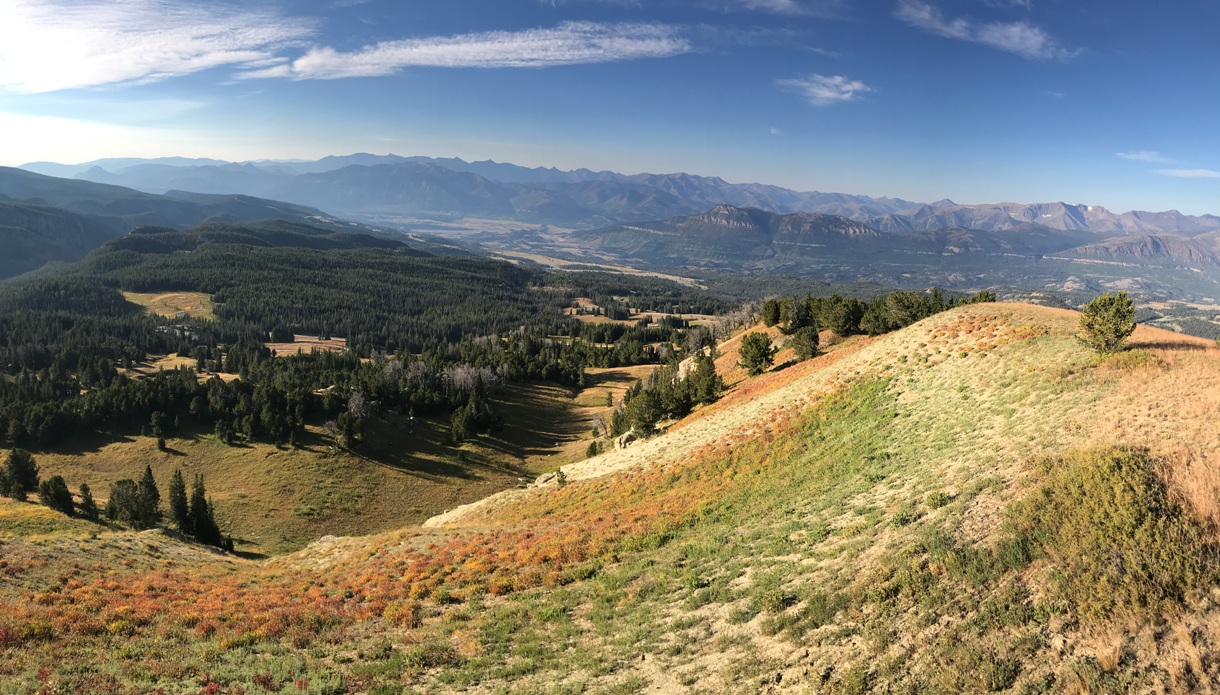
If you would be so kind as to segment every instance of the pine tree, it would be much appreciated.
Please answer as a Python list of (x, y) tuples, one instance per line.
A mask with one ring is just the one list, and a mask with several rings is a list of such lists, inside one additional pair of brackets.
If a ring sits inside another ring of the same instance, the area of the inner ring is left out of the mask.
[(773, 345), (770, 338), (766, 333), (753, 332), (745, 335), (742, 339), (739, 352), (740, 356), (739, 366), (746, 368), (752, 376), (760, 374), (768, 367), (774, 364), (774, 357), (777, 351)]
[(692, 399), (696, 402), (705, 405), (713, 403), (719, 398), (724, 387), (723, 380), (717, 373), (714, 360), (701, 351), (695, 355), (695, 367), (687, 377), (691, 392)]
[(108, 519), (119, 522), (125, 525), (138, 528), (139, 492), (136, 482), (129, 479), (122, 479), (112, 484), (105, 512)]
[(38, 467), (33, 456), (27, 450), (18, 448), (10, 451), (7, 458), (5, 469), (9, 490), (7, 494), (21, 500), (25, 500), (25, 493), (38, 490), (39, 484)]
[(762, 321), (765, 326), (770, 327), (776, 325), (780, 320), (780, 302), (775, 298), (768, 298), (763, 302), (760, 312)]
[(806, 326), (797, 330), (793, 335), (790, 341), (798, 360), (802, 361), (810, 359), (818, 354), (819, 342), (819, 334), (816, 326)]
[(81, 483), (79, 492), (81, 500), (79, 504), (79, 510), (82, 517), (87, 520), (92, 521), (98, 521), (100, 517), (99, 509), (91, 493), (91, 490), (87, 483)]
[(73, 497), (62, 476), (56, 475), (43, 482), (39, 485), (39, 497), (42, 504), (50, 508), (70, 516), (74, 513)]
[(1080, 322), (1080, 340), (1100, 354), (1110, 354), (1120, 351), (1126, 340), (1135, 330), (1135, 310), (1133, 301), (1127, 296), (1126, 292), (1119, 292), (1115, 295), (1105, 293), (1086, 304), (1082, 310)]
[(180, 469), (176, 469), (169, 484), (168, 493), (168, 502), (170, 514), (173, 522), (181, 532), (187, 535), (193, 535), (192, 518), (190, 512), (185, 481)]
[(212, 507), (206, 496), (206, 490), (203, 475), (196, 474), (189, 503), (191, 523), (195, 539), (202, 543), (219, 547), (224, 540), (215, 521)]
[(146, 466), (146, 470), (138, 484), (137, 493), (138, 497), (136, 517), (136, 524), (138, 528), (146, 529), (151, 528), (161, 521), (162, 517), (160, 506), (161, 497), (150, 466)]

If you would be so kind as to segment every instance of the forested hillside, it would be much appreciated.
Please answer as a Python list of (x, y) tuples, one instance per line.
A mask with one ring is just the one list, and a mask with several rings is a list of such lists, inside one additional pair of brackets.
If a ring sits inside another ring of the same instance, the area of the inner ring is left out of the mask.
[[(427, 255), (397, 241), (286, 222), (206, 225), (183, 231), (148, 226), (110, 242), (77, 266), (0, 292), (0, 369), (11, 377), (0, 382), (0, 430), (13, 445), (42, 446), (83, 430), (139, 432), (157, 415), (165, 424), (216, 432), (219, 437), (293, 442), (309, 420), (339, 417), (345, 440), (356, 441), (361, 424), (375, 408), (350, 407), (350, 398), (423, 416), (470, 410), (478, 430), (496, 422), (484, 399), (497, 385), (512, 381), (551, 381), (578, 386), (585, 368), (658, 361), (657, 343), (681, 344), (684, 324), (593, 326), (563, 316), (563, 309), (575, 296), (594, 296), (609, 307), (616, 292), (639, 308), (717, 313), (728, 304), (705, 293), (665, 282), (585, 273), (552, 275), (482, 258)], [(150, 315), (124, 298), (123, 292), (195, 292), (211, 298), (215, 318)], [(345, 340), (342, 353), (273, 359), (267, 343), (292, 343), (298, 333)], [(119, 373), (150, 354), (187, 357), (191, 368), (135, 381)], [(237, 382), (211, 375), (239, 375)]]

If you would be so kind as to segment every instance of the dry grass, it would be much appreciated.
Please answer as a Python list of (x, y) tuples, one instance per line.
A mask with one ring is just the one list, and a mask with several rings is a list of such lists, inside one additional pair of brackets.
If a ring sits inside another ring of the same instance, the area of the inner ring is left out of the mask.
[(294, 335), (294, 341), (290, 343), (268, 343), (264, 345), (278, 356), (283, 357), (293, 356), (299, 354), (309, 354), (313, 352), (346, 352), (346, 339), (340, 338), (332, 338), (324, 340), (318, 336)]
[(188, 292), (158, 293), (146, 293), (124, 292), (124, 296), (128, 301), (143, 307), (149, 312), (163, 317), (174, 318), (184, 315), (194, 318), (215, 319), (214, 306), (210, 296), (204, 293)]
[[(295, 550), (323, 535), (364, 535), (418, 524), (433, 515), (517, 486), (521, 480), (584, 458), (595, 416), (606, 409), (585, 403), (604, 401), (606, 390), (619, 393), (647, 368), (629, 368), (618, 370), (595, 370), (589, 387), (582, 395), (554, 385), (509, 386), (493, 402), (506, 421), (503, 430), (474, 438), (455, 448), (449, 441), (447, 422), (419, 421), (413, 434), (403, 419), (393, 416), (371, 423), (365, 441), (353, 452), (336, 449), (319, 427), (313, 425), (297, 450), (259, 443), (229, 447), (208, 434), (168, 437), (168, 452), (159, 451), (153, 438), (137, 437), (114, 442), (97, 442), (35, 453), (43, 477), (62, 474), (74, 490), (85, 481), (103, 503), (111, 484), (122, 478), (138, 479), (147, 464), (160, 483), (166, 485), (174, 469), (181, 468), (188, 481), (196, 472), (204, 475), (224, 531), (236, 537), (240, 551), (272, 554)], [(45, 507), (25, 506), (51, 515)]]

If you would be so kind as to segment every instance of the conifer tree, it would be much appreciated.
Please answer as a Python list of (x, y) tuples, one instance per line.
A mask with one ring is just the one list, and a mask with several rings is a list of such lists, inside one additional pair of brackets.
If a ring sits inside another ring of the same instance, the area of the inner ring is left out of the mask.
[(719, 397), (724, 388), (723, 379), (717, 373), (714, 360), (701, 351), (695, 355), (695, 366), (687, 378), (690, 387), (692, 399), (696, 402), (705, 405), (715, 402)]
[(56, 475), (42, 482), (39, 486), (39, 497), (42, 504), (50, 508), (70, 516), (74, 513), (73, 497), (62, 476)]
[(151, 528), (161, 521), (162, 517), (160, 506), (161, 497), (150, 466), (146, 466), (146, 470), (138, 484), (137, 493), (137, 499), (136, 526), (143, 529)]
[(776, 298), (772, 297), (767, 299), (762, 303), (760, 313), (763, 324), (768, 327), (776, 325), (780, 320), (780, 303)]
[(1110, 354), (1120, 351), (1126, 340), (1135, 330), (1135, 312), (1134, 303), (1125, 292), (1121, 291), (1114, 295), (1107, 293), (1103, 294), (1086, 304), (1081, 313), (1080, 326), (1080, 340), (1100, 354)]
[(203, 475), (196, 474), (189, 502), (191, 525), (194, 532), (194, 536), (199, 542), (219, 547), (223, 540), (217, 524), (216, 524), (212, 507), (207, 497)]
[(139, 491), (136, 482), (129, 479), (122, 479), (112, 484), (105, 511), (107, 518), (138, 529)]
[(38, 490), (39, 484), (38, 467), (33, 456), (27, 450), (18, 448), (10, 451), (7, 458), (5, 469), (8, 490), (7, 495), (16, 499), (22, 500), (26, 499), (26, 493)]
[(774, 363), (774, 357), (777, 351), (773, 346), (770, 337), (765, 333), (753, 332), (745, 335), (742, 339), (739, 352), (740, 356), (739, 365), (747, 369), (751, 376), (759, 375)]
[(186, 484), (180, 469), (176, 469), (171, 478), (168, 490), (168, 502), (171, 519), (180, 531), (187, 535), (193, 535), (192, 520), (189, 507)]
[(91, 493), (91, 489), (87, 483), (81, 483), (79, 492), (81, 500), (79, 504), (79, 510), (82, 517), (90, 521), (98, 521), (100, 517), (99, 509)]
[(797, 359), (802, 361), (810, 359), (818, 354), (819, 342), (819, 333), (816, 326), (806, 326), (797, 330), (793, 335), (790, 341), (796, 355)]

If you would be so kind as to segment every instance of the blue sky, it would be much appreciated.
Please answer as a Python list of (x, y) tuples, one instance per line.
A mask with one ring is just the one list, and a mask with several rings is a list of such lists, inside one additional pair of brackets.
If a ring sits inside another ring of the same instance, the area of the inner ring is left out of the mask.
[(193, 156), (226, 159), (309, 158), (360, 151), (488, 159), (531, 165), (658, 172), (680, 171), (795, 188), (969, 203), (1066, 201), (1126, 209), (1220, 213), (1220, 3), (1208, 0), (1070, 2), (1066, 0), (530, 0), (306, 0), (238, 3), (153, 0), (0, 0), (0, 165), (46, 160), (73, 163), (111, 156)]

